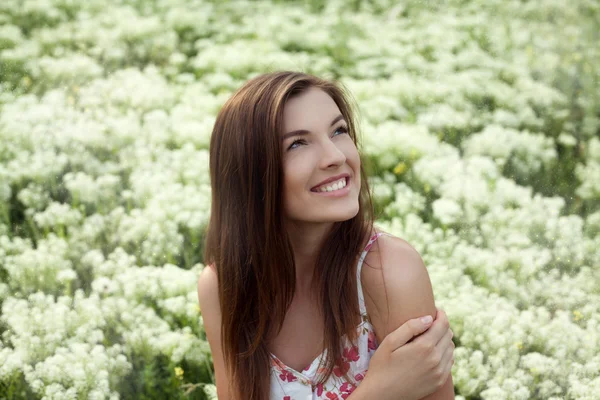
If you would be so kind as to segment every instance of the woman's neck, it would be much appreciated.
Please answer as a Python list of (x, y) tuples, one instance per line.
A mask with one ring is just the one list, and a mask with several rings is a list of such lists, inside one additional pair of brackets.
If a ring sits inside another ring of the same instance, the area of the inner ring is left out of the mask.
[(333, 223), (301, 223), (294, 221), (287, 224), (287, 231), (292, 247), (296, 270), (296, 292), (300, 295), (308, 295), (314, 292), (313, 282), (314, 270), (319, 250), (326, 236), (331, 230)]

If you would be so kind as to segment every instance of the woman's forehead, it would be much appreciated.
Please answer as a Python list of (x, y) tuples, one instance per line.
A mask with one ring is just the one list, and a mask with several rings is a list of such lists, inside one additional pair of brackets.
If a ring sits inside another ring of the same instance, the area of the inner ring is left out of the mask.
[(287, 132), (300, 129), (311, 130), (311, 126), (318, 130), (322, 127), (328, 127), (331, 120), (339, 115), (340, 111), (337, 105), (329, 95), (323, 91), (317, 88), (311, 88), (304, 92), (299, 94), (288, 100), (284, 108), (284, 131)]

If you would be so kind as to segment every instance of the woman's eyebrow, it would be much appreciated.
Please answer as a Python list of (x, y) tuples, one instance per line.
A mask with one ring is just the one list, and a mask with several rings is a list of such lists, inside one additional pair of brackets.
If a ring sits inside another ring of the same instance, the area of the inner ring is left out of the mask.
[[(310, 131), (302, 129), (298, 130), (297, 130), (289, 132), (283, 135), (282, 136), (281, 140), (283, 141), (290, 137), (300, 135), (305, 135), (310, 133)], [(344, 118), (342, 114), (339, 114), (338, 116), (334, 118), (330, 125), (330, 127), (340, 120), (343, 120)]]

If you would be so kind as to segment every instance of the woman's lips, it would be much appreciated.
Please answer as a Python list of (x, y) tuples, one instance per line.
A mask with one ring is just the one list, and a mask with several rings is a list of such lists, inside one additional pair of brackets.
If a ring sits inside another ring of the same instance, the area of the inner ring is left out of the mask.
[(351, 181), (349, 177), (346, 177), (346, 185), (344, 188), (332, 191), (331, 192), (325, 191), (324, 192), (311, 190), (311, 192), (317, 195), (329, 197), (340, 197), (344, 196), (348, 194), (350, 190)]

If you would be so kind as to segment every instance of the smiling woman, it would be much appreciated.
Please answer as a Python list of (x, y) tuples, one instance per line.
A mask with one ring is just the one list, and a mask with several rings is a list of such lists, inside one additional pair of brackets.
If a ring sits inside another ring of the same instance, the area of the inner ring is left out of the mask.
[[(408, 286), (419, 288), (399, 313), (397, 307), (406, 297), (376, 296), (385, 273), (398, 258), (409, 251), (406, 247), (382, 246), (381, 257), (374, 258), (372, 247), (383, 232), (374, 229), (373, 204), (358, 148), (355, 113), (342, 86), (304, 73), (283, 71), (261, 75), (249, 81), (226, 102), (217, 116), (210, 143), (210, 172), (212, 191), (212, 207), (205, 248), (205, 268), (198, 281), (198, 295), (207, 337), (212, 351), (219, 399), (281, 400), (312, 399), (419, 398), (439, 390), (437, 399), (453, 399), (452, 379), (449, 375), (454, 347), (445, 314), (436, 312), (429, 279), (423, 265), (408, 261), (402, 266), (410, 280), (391, 279), (393, 291)], [(433, 327), (411, 344), (404, 344), (429, 328), (416, 320), (407, 320), (427, 314), (437, 318)], [(377, 311), (391, 306), (396, 312), (386, 315)], [(363, 263), (374, 267), (361, 274)], [(400, 380), (393, 374), (405, 374), (408, 380)], [(364, 295), (360, 279), (365, 279)], [(368, 368), (378, 371), (367, 375)]]

